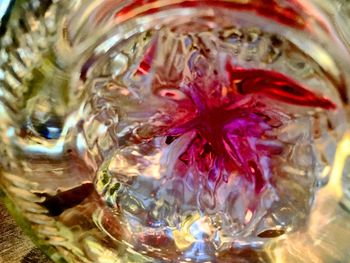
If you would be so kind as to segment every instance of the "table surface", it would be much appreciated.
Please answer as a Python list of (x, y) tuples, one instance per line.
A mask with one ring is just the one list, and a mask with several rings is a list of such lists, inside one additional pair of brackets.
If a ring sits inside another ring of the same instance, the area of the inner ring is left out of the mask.
[(47, 263), (51, 262), (31, 241), (16, 224), (14, 220), (10, 216), (3, 205), (0, 201), (0, 263)]

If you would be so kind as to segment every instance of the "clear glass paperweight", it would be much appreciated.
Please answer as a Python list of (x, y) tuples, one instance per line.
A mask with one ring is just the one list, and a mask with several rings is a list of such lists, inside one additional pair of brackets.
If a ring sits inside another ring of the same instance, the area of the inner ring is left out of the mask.
[(350, 81), (350, 4), (343, 0), (79, 0), (10, 0), (1, 22), (0, 59), (0, 180), (3, 200), (14, 217), (36, 244), (56, 262), (91, 262), (96, 263), (123, 262), (212, 262), (216, 263), (249, 262), (306, 262), (347, 263), (350, 257), (350, 163), (346, 161), (350, 153), (349, 109)]

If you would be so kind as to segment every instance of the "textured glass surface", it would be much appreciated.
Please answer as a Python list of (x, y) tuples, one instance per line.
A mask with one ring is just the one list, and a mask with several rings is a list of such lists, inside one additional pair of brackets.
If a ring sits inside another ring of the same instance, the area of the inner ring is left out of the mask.
[(348, 262), (350, 253), (347, 247), (350, 240), (350, 185), (348, 156), (350, 152), (350, 138), (348, 122), (350, 85), (349, 8), (345, 1), (251, 0), (139, 0), (120, 1), (62, 0), (51, 1), (30, 0), (26, 1), (10, 1), (5, 6), (0, 26), (0, 183), (7, 207), (27, 233), (55, 262), (335, 262)]

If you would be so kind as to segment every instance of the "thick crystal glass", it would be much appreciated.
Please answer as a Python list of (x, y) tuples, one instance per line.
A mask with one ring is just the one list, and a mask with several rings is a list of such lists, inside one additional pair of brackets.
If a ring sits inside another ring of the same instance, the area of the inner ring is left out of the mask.
[(350, 58), (349, 4), (344, 0), (35, 0), (22, 1), (10, 1), (1, 22), (0, 59), (0, 181), (3, 201), (17, 221), (38, 246), (56, 262), (348, 262), (350, 234), (349, 172), (350, 136), (349, 132)]

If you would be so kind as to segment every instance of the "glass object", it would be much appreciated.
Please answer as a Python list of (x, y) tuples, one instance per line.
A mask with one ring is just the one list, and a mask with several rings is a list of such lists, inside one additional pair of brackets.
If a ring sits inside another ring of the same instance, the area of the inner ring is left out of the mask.
[(10, 1), (1, 24), (0, 73), (0, 122), (1, 184), (6, 205), (18, 222), (39, 246), (56, 262), (347, 262), (350, 256), (347, 246), (350, 236), (349, 170), (347, 160), (350, 149), (348, 110), (350, 67), (348, 5), (346, 1), (252, 0), (147, 0), (103, 1), (63, 0), (49, 1)]

